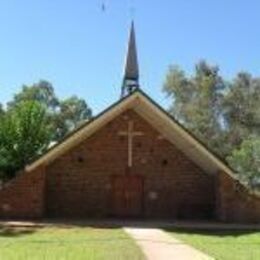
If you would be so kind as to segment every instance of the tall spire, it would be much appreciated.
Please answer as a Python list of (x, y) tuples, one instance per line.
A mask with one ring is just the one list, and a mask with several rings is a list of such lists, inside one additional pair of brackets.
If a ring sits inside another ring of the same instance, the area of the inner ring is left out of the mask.
[(137, 50), (136, 46), (135, 35), (134, 23), (132, 20), (131, 26), (129, 39), (125, 66), (124, 73), (122, 88), (121, 97), (123, 97), (129, 94), (139, 87), (139, 72), (138, 65)]

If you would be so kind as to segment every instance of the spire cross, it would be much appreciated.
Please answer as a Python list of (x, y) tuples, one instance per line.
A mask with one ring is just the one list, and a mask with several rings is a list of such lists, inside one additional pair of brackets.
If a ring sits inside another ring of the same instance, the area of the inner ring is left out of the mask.
[(132, 167), (133, 163), (133, 141), (134, 137), (138, 136), (142, 136), (143, 134), (142, 132), (134, 131), (134, 125), (133, 121), (129, 121), (128, 124), (128, 130), (126, 131), (122, 131), (118, 133), (121, 136), (127, 136), (128, 138), (128, 167)]

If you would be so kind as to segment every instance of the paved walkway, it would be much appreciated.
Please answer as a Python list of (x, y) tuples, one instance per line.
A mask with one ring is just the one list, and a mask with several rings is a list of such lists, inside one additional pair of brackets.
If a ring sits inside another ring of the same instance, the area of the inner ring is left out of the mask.
[(141, 248), (146, 256), (148, 260), (213, 260), (213, 258), (186, 244), (174, 238), (170, 235), (160, 229), (154, 228), (141, 228), (127, 227), (123, 229), (130, 235), (130, 236), (134, 238), (136, 242)]

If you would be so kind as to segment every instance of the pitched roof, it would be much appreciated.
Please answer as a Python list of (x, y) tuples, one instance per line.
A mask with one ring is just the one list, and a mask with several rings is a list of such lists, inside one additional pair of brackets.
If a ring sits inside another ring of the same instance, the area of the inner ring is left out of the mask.
[(161, 107), (150, 98), (149, 96), (139, 89), (137, 89), (131, 94), (115, 103), (91, 120), (85, 123), (65, 137), (62, 141), (55, 145), (44, 154), (33, 162), (26, 166), (26, 171), (31, 171), (41, 165), (47, 165), (76, 145), (83, 141), (120, 114), (128, 109), (132, 109), (147, 121), (168, 140), (179, 148), (182, 152), (203, 169), (206, 173), (215, 174), (220, 170), (224, 171), (234, 177), (234, 173), (231, 168), (226, 165), (223, 161), (207, 148), (186, 129), (171, 116)]

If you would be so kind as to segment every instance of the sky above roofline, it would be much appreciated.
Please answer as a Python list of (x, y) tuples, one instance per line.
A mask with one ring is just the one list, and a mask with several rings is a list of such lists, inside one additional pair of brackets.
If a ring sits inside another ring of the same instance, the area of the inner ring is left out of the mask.
[(216, 1), (197, 0), (185, 1), (178, 0), (146, 1), (127, 0), (85, 1), (81, 0), (67, 1), (56, 0), (56, 1), (11, 0), (0, 2), (0, 102), (4, 103), (11, 99), (12, 95), (21, 89), (22, 84), (31, 84), (41, 79), (46, 79), (53, 83), (58, 96), (65, 97), (75, 94), (85, 99), (93, 109), (96, 114), (120, 97), (120, 92), (130, 23), (132, 17), (130, 13), (131, 6), (135, 6), (135, 22), (140, 72), (140, 82), (143, 89), (162, 106), (167, 106), (167, 101), (161, 90), (169, 64), (179, 64), (186, 72), (191, 73), (195, 63), (202, 59), (206, 59), (209, 63), (220, 65), (221, 74), (228, 78), (232, 78), (239, 71), (246, 70), (257, 76), (259, 75), (260, 47), (260, 34), (259, 19), (260, 2), (250, 0), (226, 1), (222, 0)]

